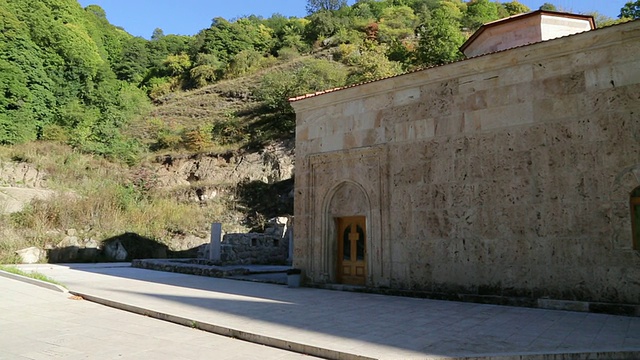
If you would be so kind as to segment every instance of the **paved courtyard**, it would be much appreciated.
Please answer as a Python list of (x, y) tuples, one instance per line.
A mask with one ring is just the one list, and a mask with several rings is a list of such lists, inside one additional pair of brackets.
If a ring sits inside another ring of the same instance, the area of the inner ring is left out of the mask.
[(243, 359), (280, 360), (311, 359), (307, 356), (225, 337), (85, 301), (71, 299), (71, 294), (57, 292), (0, 276), (0, 359), (163, 359), (218, 359), (239, 360)]
[[(63, 283), (72, 291), (99, 302), (165, 319), (196, 323), (201, 327), (260, 343), (299, 350), (329, 358), (424, 359), (564, 359), (640, 359), (640, 318), (598, 314), (452, 302), (304, 288), (289, 288), (285, 286), (178, 274), (131, 268), (124, 264), (71, 265), (67, 266), (43, 264), (32, 266), (23, 266), (24, 270), (36, 270)], [(116, 335), (127, 328), (114, 328)], [(72, 303), (92, 305), (85, 301)], [(55, 314), (57, 310), (50, 308), (49, 312)], [(177, 343), (190, 343), (187, 339)], [(153, 330), (152, 335), (163, 331)]]

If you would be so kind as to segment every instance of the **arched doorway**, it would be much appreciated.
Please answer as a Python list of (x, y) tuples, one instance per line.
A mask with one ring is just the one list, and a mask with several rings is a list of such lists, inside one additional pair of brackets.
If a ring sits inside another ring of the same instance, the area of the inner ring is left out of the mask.
[(330, 281), (343, 284), (356, 285), (366, 285), (369, 273), (368, 269), (370, 265), (369, 256), (369, 242), (368, 233), (370, 214), (370, 202), (363, 188), (359, 184), (349, 181), (337, 185), (328, 195), (329, 200), (326, 208), (325, 217), (327, 229), (324, 241), (329, 252), (327, 265), (330, 276)]

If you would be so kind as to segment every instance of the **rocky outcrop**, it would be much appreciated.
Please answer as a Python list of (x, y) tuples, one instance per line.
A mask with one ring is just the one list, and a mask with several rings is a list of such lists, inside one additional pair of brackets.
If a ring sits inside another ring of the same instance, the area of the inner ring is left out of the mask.
[(33, 200), (45, 200), (53, 196), (55, 192), (50, 190), (44, 189), (25, 188), (13, 187), (0, 187), (0, 213), (6, 213), (6, 214), (18, 212), (23, 210), (25, 206)]
[(293, 174), (294, 160), (292, 147), (286, 144), (273, 144), (257, 152), (236, 151), (220, 154), (198, 154), (187, 156), (166, 155), (156, 158), (157, 167), (153, 171), (154, 188), (169, 191), (174, 191), (181, 199), (201, 202), (209, 200), (230, 192), (237, 184), (255, 181), (259, 181), (270, 184), (291, 178)]
[(46, 174), (28, 163), (23, 162), (17, 163), (0, 163), (0, 213), (13, 213), (21, 211), (25, 205), (35, 199), (39, 199), (43, 200), (51, 197), (55, 192), (41, 188), (46, 184)]
[[(207, 153), (187, 155), (167, 155), (156, 158), (155, 164), (136, 169), (128, 177), (130, 182), (146, 191), (162, 191), (183, 201), (202, 203), (216, 198), (231, 199), (242, 209), (219, 221), (238, 225), (236, 231), (252, 228), (262, 232), (264, 219), (282, 214), (292, 214), (293, 167), (293, 147), (291, 143), (276, 143), (254, 151), (240, 150), (217, 154)], [(101, 239), (100, 244), (86, 232), (70, 229), (63, 233), (53, 230), (46, 246), (42, 246), (35, 262), (42, 262), (121, 261), (140, 258), (196, 257), (201, 245), (209, 242), (208, 235), (201, 230), (194, 235), (186, 231), (178, 233), (163, 246), (146, 240), (143, 247), (138, 238), (132, 239), (117, 237), (113, 239)], [(34, 199), (52, 199), (57, 192), (43, 188), (46, 184), (46, 174), (27, 163), (0, 163), (0, 213), (19, 212)], [(251, 246), (251, 240), (264, 237), (258, 234), (247, 239), (233, 241), (239, 244), (230, 252), (229, 261), (254, 263), (281, 262), (287, 259), (284, 242), (278, 242), (279, 246), (274, 246), (273, 240), (265, 240), (268, 250), (266, 257), (251, 255), (247, 261), (247, 254), (256, 254), (256, 248)], [(238, 251), (239, 247), (248, 242), (247, 250)]]
[(0, 187), (7, 187), (32, 188), (40, 188), (44, 186), (46, 181), (46, 174), (42, 171), (39, 170), (30, 164), (25, 162), (5, 162), (7, 163), (0, 162)]

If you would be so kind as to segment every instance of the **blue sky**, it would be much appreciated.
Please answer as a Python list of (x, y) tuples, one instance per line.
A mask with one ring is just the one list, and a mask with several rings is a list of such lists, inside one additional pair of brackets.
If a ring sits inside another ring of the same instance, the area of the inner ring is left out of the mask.
[[(195, 35), (201, 29), (209, 27), (214, 17), (222, 17), (228, 19), (253, 14), (269, 17), (274, 13), (279, 13), (286, 16), (293, 16), (302, 17), (306, 15), (306, 0), (78, 0), (83, 7), (92, 4), (100, 5), (107, 12), (107, 17), (112, 24), (120, 26), (133, 35), (149, 38), (155, 28), (160, 28), (167, 34)], [(585, 13), (595, 11), (610, 17), (617, 17), (620, 9), (627, 0), (519, 0), (532, 9), (536, 9), (546, 2), (550, 2), (561, 8), (579, 13)], [(356, 1), (350, 0), (349, 5)]]

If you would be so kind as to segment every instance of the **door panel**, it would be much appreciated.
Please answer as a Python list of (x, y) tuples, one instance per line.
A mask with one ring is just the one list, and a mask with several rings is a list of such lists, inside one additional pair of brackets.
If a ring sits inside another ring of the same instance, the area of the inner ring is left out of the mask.
[(355, 217), (345, 217), (337, 219), (338, 239), (338, 256), (337, 260), (338, 280), (339, 283), (355, 285), (365, 285), (366, 281), (366, 218), (361, 216)]

